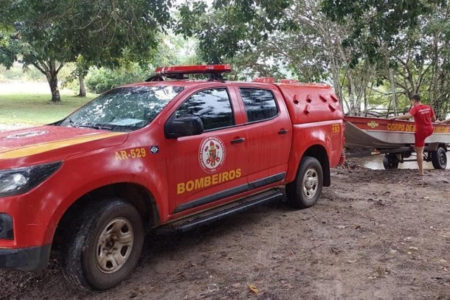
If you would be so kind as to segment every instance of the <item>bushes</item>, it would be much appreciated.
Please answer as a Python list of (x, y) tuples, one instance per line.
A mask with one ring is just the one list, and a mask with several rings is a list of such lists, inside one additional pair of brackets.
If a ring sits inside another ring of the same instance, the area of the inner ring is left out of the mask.
[(145, 69), (141, 67), (137, 64), (133, 64), (132, 66), (126, 68), (124, 67), (117, 69), (112, 70), (107, 68), (91, 68), (87, 77), (86, 78), (86, 82), (87, 88), (91, 91), (95, 93), (102, 93), (118, 86), (129, 83), (143, 81), (151, 75), (151, 71), (146, 68)]

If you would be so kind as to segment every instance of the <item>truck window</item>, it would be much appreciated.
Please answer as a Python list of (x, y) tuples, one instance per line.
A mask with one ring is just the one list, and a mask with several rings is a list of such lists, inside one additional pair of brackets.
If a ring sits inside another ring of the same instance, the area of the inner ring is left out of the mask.
[(245, 108), (247, 115), (248, 122), (255, 122), (272, 118), (278, 114), (278, 111), (274, 96), (272, 92), (268, 90), (259, 89), (251, 88), (240, 88), (241, 97), (244, 103)]
[(215, 89), (208, 89), (197, 92), (187, 99), (176, 111), (175, 116), (177, 118), (195, 115), (200, 117), (202, 119), (205, 130), (211, 130), (235, 125), (233, 113), (229, 96), (225, 88), (217, 88)]

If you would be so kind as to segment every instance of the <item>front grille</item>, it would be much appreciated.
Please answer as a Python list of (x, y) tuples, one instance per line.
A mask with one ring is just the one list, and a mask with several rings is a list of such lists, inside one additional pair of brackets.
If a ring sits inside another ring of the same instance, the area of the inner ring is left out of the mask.
[(0, 213), (0, 239), (8, 240), (12, 240), (14, 239), (13, 228), (13, 222), (12, 217), (7, 214), (4, 213)]

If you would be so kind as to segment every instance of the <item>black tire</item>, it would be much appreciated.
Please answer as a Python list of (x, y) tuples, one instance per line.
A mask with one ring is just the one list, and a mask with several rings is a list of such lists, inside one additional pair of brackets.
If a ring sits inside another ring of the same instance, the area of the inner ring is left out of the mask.
[(399, 161), (396, 155), (391, 153), (388, 153), (387, 155), (386, 153), (383, 159), (383, 165), (385, 169), (397, 169), (399, 164)]
[(435, 151), (431, 152), (431, 158), (433, 166), (436, 169), (446, 169), (447, 164), (447, 160), (446, 151), (444, 147), (438, 147), (437, 151)]
[(320, 196), (323, 184), (323, 173), (322, 166), (316, 158), (307, 156), (302, 159), (295, 181), (287, 185), (286, 189), (288, 204), (294, 208), (301, 209), (310, 207), (316, 204)]
[(134, 206), (120, 199), (115, 198), (101, 200), (93, 204), (82, 211), (82, 215), (72, 225), (71, 232), (63, 246), (62, 263), (65, 278), (75, 289), (96, 290), (104, 290), (114, 287), (131, 274), (137, 264), (141, 253), (145, 235), (141, 216)]

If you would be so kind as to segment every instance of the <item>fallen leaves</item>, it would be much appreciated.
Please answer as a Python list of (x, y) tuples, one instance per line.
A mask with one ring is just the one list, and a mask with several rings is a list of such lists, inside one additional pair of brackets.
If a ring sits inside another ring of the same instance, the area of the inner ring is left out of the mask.
[(250, 291), (251, 292), (256, 295), (260, 294), (259, 293), (258, 287), (257, 289), (256, 286), (252, 284), (249, 284), (248, 287)]

